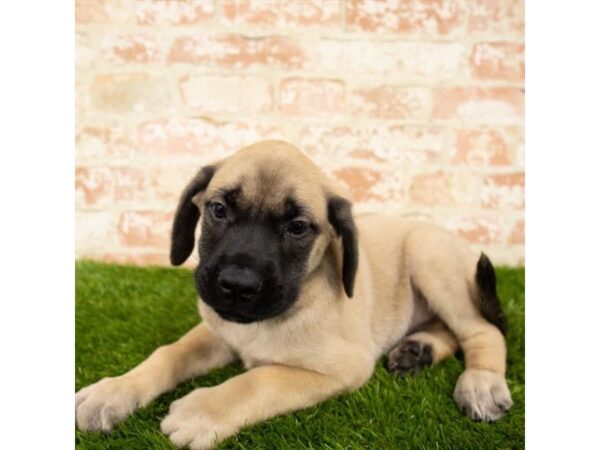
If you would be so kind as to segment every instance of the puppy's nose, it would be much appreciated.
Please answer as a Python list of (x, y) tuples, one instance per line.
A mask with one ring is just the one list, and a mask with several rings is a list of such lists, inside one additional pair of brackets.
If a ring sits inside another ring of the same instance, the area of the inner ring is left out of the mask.
[(223, 294), (229, 298), (236, 298), (244, 300), (251, 300), (259, 294), (262, 288), (262, 281), (256, 272), (250, 268), (233, 265), (223, 269), (218, 276), (217, 283)]

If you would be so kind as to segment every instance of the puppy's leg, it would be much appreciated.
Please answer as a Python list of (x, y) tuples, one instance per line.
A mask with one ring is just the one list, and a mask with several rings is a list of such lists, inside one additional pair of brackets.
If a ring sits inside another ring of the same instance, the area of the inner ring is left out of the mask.
[(398, 376), (417, 373), (421, 367), (434, 364), (454, 354), (458, 349), (458, 342), (455, 337), (445, 325), (440, 321), (433, 321), (420, 330), (405, 337), (388, 353), (387, 360), (387, 367), (390, 372)]
[(235, 377), (218, 386), (198, 389), (172, 404), (169, 415), (162, 421), (161, 428), (170, 438), (173, 443), (179, 447), (188, 446), (192, 449), (210, 449), (219, 442), (236, 433), (243, 427), (265, 420), (271, 417), (308, 407), (342, 392), (357, 388), (368, 380), (373, 368), (373, 364), (357, 367), (351, 377), (347, 373), (334, 376), (288, 366), (274, 365), (258, 367)]
[(76, 396), (76, 420), (78, 428), (82, 430), (100, 430), (109, 431), (114, 425), (129, 415), (136, 409), (146, 405), (159, 395), (173, 388), (181, 382), (191, 377), (203, 374), (214, 368), (222, 367), (234, 359), (234, 354), (226, 344), (204, 325), (200, 324), (174, 343), (160, 347), (156, 350), (142, 363), (130, 371), (120, 376), (105, 378), (94, 384), (81, 389)]
[(504, 337), (498, 328), (483, 318), (474, 303), (466, 283), (450, 282), (442, 276), (419, 285), (430, 306), (445, 323), (456, 337), (464, 354), (466, 369), (459, 378), (454, 393), (454, 398), (460, 409), (474, 420), (497, 421), (512, 405), (512, 399), (505, 379), (506, 357), (506, 347)]
[[(425, 298), (431, 311), (445, 323), (457, 339), (464, 354), (466, 369), (457, 381), (454, 393), (454, 398), (460, 409), (474, 420), (497, 421), (513, 404), (505, 378), (506, 360), (506, 345), (502, 331), (504, 319), (495, 291), (496, 285), (494, 269), (488, 259), (482, 255), (478, 260), (465, 244), (447, 232), (434, 227), (423, 227), (414, 230), (405, 243), (406, 267), (410, 267), (410, 278), (411, 288), (421, 293)], [(483, 318), (485, 312), (490, 321)]]
[(498, 329), (491, 324), (473, 320), (469, 329), (467, 324), (459, 325), (457, 333), (460, 337), (460, 345), (464, 353), (466, 370), (462, 373), (457, 382), (454, 393), (454, 398), (460, 409), (472, 419), (493, 422), (501, 418), (512, 407), (512, 398), (506, 382), (505, 375), (506, 346), (503, 336)]

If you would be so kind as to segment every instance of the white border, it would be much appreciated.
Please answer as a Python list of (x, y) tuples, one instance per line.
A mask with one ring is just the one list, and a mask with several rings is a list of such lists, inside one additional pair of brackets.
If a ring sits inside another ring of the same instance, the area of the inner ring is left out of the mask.
[(600, 147), (600, 68), (598, 55), (600, 51), (599, 4), (595, 2), (540, 2), (526, 1), (526, 250), (526, 443), (528, 448), (589, 448), (597, 439), (599, 389), (597, 348), (600, 328), (597, 257), (600, 231), (600, 167), (599, 163)]
[(0, 5), (0, 56), (2, 63), (0, 74), (0, 197), (2, 210), (0, 223), (1, 281), (0, 341), (2, 346), (1, 370), (3, 425), (2, 448), (74, 448), (74, 168), (74, 2), (12, 1)]

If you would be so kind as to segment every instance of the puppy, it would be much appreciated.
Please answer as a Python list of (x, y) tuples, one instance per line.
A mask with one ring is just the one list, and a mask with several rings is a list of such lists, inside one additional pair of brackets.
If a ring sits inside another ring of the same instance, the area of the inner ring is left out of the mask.
[(434, 364), (462, 349), (466, 367), (456, 384), (453, 397), (461, 410), (474, 420), (496, 421), (513, 405), (505, 377), (506, 344), (503, 336), (507, 324), (497, 297), (494, 268), (485, 255), (476, 255), (458, 238), (432, 225), (391, 216), (368, 215), (353, 219), (350, 200), (296, 147), (281, 141), (265, 141), (245, 148), (215, 164), (202, 168), (183, 191), (174, 219), (170, 258), (174, 265), (182, 264), (193, 251), (195, 227), (202, 216), (201, 235), (198, 244), (200, 263), (194, 273), (202, 322), (174, 343), (160, 347), (138, 366), (121, 376), (103, 379), (76, 394), (76, 421), (81, 430), (110, 430), (115, 424), (181, 382), (240, 359), (248, 371), (214, 387), (198, 389), (173, 403), (160, 426), (175, 445), (205, 450), (239, 431), (243, 427), (315, 404), (343, 392), (357, 389), (369, 379), (379, 358), (386, 353), (388, 370), (399, 375), (414, 373), (424, 365)]

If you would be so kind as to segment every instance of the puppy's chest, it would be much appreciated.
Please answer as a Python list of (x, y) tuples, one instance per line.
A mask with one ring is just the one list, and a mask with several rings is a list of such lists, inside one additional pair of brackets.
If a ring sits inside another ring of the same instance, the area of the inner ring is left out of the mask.
[(285, 363), (293, 352), (295, 347), (294, 343), (285, 338), (278, 330), (271, 330), (267, 329), (262, 325), (238, 326), (240, 325), (227, 326), (222, 330), (222, 337), (237, 353), (246, 368), (276, 363)]
[(213, 311), (201, 304), (200, 309), (202, 315), (210, 327), (216, 333), (236, 352), (246, 368), (275, 363), (284, 363), (297, 352), (298, 345), (283, 328), (271, 326), (263, 323), (247, 324), (240, 324), (224, 321), (217, 316)]

